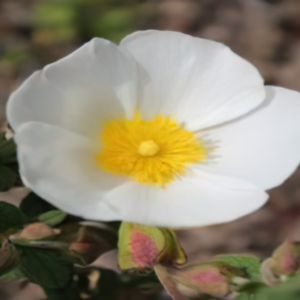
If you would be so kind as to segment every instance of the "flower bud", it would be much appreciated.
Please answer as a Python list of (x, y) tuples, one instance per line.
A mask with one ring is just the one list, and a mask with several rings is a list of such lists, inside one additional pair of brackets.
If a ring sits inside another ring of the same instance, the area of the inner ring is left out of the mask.
[(14, 237), (16, 238), (26, 240), (38, 240), (54, 236), (59, 234), (60, 233), (60, 229), (55, 229), (43, 223), (34, 223), (29, 225), (28, 225), (19, 233)]
[(174, 279), (177, 283), (180, 290), (184, 293), (187, 288), (193, 291), (198, 294), (207, 294), (216, 297), (224, 297), (230, 293), (230, 273), (225, 269), (217, 265), (211, 264), (204, 264), (200, 265), (195, 265), (179, 270), (175, 270), (172, 275)]
[(92, 250), (93, 246), (91, 243), (90, 243), (75, 242), (70, 245), (69, 250), (72, 251), (84, 254)]
[(19, 256), (18, 253), (13, 245), (8, 242), (10, 241), (5, 240), (4, 242), (3, 240), (0, 250), (0, 272), (1, 274), (9, 270), (17, 264), (19, 260)]
[(113, 238), (107, 239), (105, 233), (102, 229), (90, 226), (81, 226), (75, 239), (75, 240), (71, 241), (69, 248), (70, 251), (80, 255), (84, 262), (84, 264), (89, 264), (99, 257), (102, 254), (112, 249), (112, 246), (109, 240)]
[(285, 275), (289, 276), (292, 275), (298, 271), (300, 266), (300, 247), (299, 243), (288, 241), (286, 241), (274, 251), (269, 264), (270, 269), (275, 275), (280, 276)]
[(119, 250), (119, 258), (118, 256), (119, 265), (122, 270), (135, 269), (140, 269), (153, 268), (155, 264), (174, 265), (185, 263), (185, 255), (176, 238), (175, 234), (169, 230), (154, 227), (150, 227), (136, 224), (131, 224), (123, 222), (121, 225), (119, 232), (119, 242), (118, 246)]

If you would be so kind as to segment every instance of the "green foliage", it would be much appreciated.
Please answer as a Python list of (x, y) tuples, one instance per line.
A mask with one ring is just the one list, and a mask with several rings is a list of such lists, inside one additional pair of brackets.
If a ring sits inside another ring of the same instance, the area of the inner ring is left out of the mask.
[(0, 221), (1, 219), (0, 226), (0, 233), (3, 233), (8, 230), (20, 228), (28, 221), (26, 215), (19, 209), (13, 205), (5, 202), (0, 202)]
[(9, 282), (16, 281), (21, 279), (25, 279), (26, 278), (22, 271), (21, 271), (19, 267), (16, 267), (0, 276), (0, 281), (5, 282)]
[(1, 165), (6, 164), (16, 163), (16, 146), (13, 140), (14, 139), (6, 139), (4, 133), (1, 133), (0, 136), (0, 163)]
[(256, 256), (250, 255), (220, 255), (216, 257), (217, 262), (218, 261), (224, 263), (232, 267), (239, 269), (245, 273), (251, 280), (255, 282), (260, 282), (261, 280), (260, 267), (260, 261)]
[(49, 211), (44, 213), (40, 215), (39, 214), (38, 220), (50, 226), (55, 226), (63, 222), (67, 216), (65, 213), (60, 210), (51, 210)]
[(37, 26), (43, 27), (52, 26), (50, 27), (68, 26), (72, 24), (74, 17), (74, 11), (72, 10), (72, 6), (71, 6), (66, 3), (44, 2), (43, 5), (39, 5), (35, 6), (36, 11), (35, 12), (35, 21)]
[(120, 288), (120, 284), (119, 277), (114, 272), (107, 270), (101, 270), (100, 284), (99, 285), (97, 289), (94, 293), (95, 300), (98, 299), (108, 299), (112, 300), (117, 299), (118, 289)]
[(24, 198), (20, 206), (21, 211), (31, 218), (36, 218), (40, 215), (51, 210), (55, 210), (55, 207), (50, 204), (35, 194), (34, 193), (30, 193), (27, 197)]
[(30, 281), (40, 285), (41, 286), (46, 289), (58, 289), (66, 287), (70, 282), (72, 278), (73, 270), (73, 265), (71, 261), (64, 255), (58, 251), (51, 250), (45, 249), (41, 249), (18, 246), (17, 248), (19, 251), (21, 256), (21, 260), (20, 269), (26, 276)]
[(120, 41), (124, 36), (128, 34), (134, 30), (134, 23), (133, 23), (135, 11), (129, 7), (119, 7), (106, 11), (99, 19), (95, 20), (95, 23), (93, 24), (92, 33), (97, 36), (102, 36), (116, 42)]
[(35, 6), (35, 39), (44, 44), (52, 44), (58, 42), (69, 42), (76, 38), (76, 30), (74, 24), (75, 16), (75, 12), (72, 6), (66, 3), (60, 3), (50, 2), (45, 1)]
[(5, 191), (9, 189), (14, 186), (18, 178), (18, 176), (11, 168), (1, 165), (0, 166), (0, 191)]
[(13, 140), (13, 139), (6, 140), (4, 133), (1, 133), (0, 136), (0, 191), (5, 191), (9, 189), (15, 185), (18, 179), (17, 167), (16, 154), (16, 146)]
[(139, 4), (144, 1), (132, 0), (127, 3), (121, 1), (109, 0), (65, 0), (59, 1), (47, 0), (39, 3), (35, 6), (34, 17), (34, 30), (33, 32), (34, 40), (43, 45), (54, 45), (58, 43), (69, 43), (73, 41), (85, 41), (97, 36), (106, 38), (116, 42), (131, 32), (136, 30), (138, 23), (142, 18), (143, 6)]
[[(21, 47), (19, 48), (15, 47), (13, 48), (7, 49), (3, 56), (3, 60), (4, 60), (15, 66), (16, 68), (20, 68), (20, 64), (21, 65), (27, 61), (31, 60), (30, 59), (30, 54), (26, 52), (26, 49), (24, 49)], [(11, 158), (15, 159), (15, 157), (13, 157)], [(14, 144), (13, 142), (12, 144)]]
[(258, 286), (254, 289), (253, 286), (249, 288), (246, 285), (243, 292), (238, 296), (236, 300), (300, 300), (300, 282), (299, 278), (293, 278), (285, 283), (272, 287), (266, 287)]

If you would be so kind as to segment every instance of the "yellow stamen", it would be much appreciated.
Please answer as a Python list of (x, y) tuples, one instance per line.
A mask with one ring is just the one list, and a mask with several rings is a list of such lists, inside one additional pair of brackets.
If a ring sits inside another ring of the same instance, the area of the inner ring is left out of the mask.
[(118, 119), (107, 122), (101, 132), (102, 148), (96, 158), (97, 165), (106, 171), (115, 174), (128, 176), (140, 183), (163, 186), (171, 182), (178, 176), (184, 175), (187, 167), (192, 164), (198, 163), (206, 159), (207, 155), (207, 149), (202, 141), (196, 138), (195, 134), (185, 129), (170, 117), (158, 115), (149, 120), (142, 120), (140, 114), (136, 113), (132, 119)]

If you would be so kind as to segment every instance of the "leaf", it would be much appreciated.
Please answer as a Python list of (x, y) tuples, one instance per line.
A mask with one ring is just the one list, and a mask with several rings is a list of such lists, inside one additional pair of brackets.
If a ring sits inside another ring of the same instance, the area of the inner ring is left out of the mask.
[(300, 300), (300, 282), (299, 278), (293, 278), (285, 283), (272, 287), (263, 287), (259, 284), (256, 289), (250, 288), (250, 290), (246, 287), (240, 295), (235, 300)]
[(38, 218), (39, 221), (44, 223), (50, 226), (55, 226), (63, 222), (67, 216), (65, 213), (60, 210), (51, 210), (40, 215)]
[(99, 287), (98, 285), (97, 295), (96, 299), (119, 299), (119, 297), (117, 297), (118, 293), (118, 289), (120, 285), (119, 279), (116, 273), (109, 270), (101, 269), (100, 274)]
[(4, 133), (1, 133), (0, 136), (0, 164), (7, 164), (16, 163), (17, 159), (16, 158), (16, 145), (13, 139), (6, 139)]
[(265, 296), (260, 292), (268, 288), (265, 284), (261, 283), (250, 283), (243, 286), (240, 291), (241, 293), (235, 300), (239, 299), (240, 300), (256, 300), (261, 299), (259, 300), (264, 300), (266, 299)]
[(55, 207), (48, 203), (37, 195), (32, 192), (28, 196), (24, 198), (20, 206), (20, 208), (28, 217), (33, 218), (37, 217), (42, 214), (48, 211), (57, 209)]
[(258, 258), (256, 256), (252, 255), (220, 255), (216, 257), (216, 261), (224, 263), (230, 266), (241, 270), (245, 272), (249, 278), (253, 281), (259, 282), (261, 281), (260, 266), (260, 262)]
[(22, 271), (21, 271), (19, 267), (17, 267), (7, 272), (0, 276), (0, 281), (9, 282), (15, 281), (19, 280), (24, 279), (26, 278)]
[(18, 250), (20, 251), (21, 259), (20, 269), (26, 276), (31, 282), (38, 284), (45, 289), (56, 289), (63, 288), (69, 284), (72, 278), (73, 266), (69, 259), (59, 252), (58, 251), (42, 249), (30, 248), (18, 246)]
[[(258, 294), (243, 293), (239, 295), (235, 300), (268, 300), (268, 299), (264, 297), (266, 296), (261, 295), (260, 297)], [(286, 298), (285, 300), (287, 300)]]
[(0, 132), (0, 191), (5, 191), (9, 189), (15, 185), (18, 179), (17, 165), (16, 152), (16, 146), (12, 138), (8, 140), (6, 139), (4, 134)]
[(18, 178), (18, 174), (8, 167), (3, 165), (0, 165), (0, 191), (5, 191), (9, 189), (14, 186)]
[(27, 219), (27, 218), (20, 209), (11, 204), (4, 202), (0, 202), (0, 221), (1, 219), (0, 226), (0, 233), (2, 233), (10, 229), (20, 228), (20, 227), (26, 223)]

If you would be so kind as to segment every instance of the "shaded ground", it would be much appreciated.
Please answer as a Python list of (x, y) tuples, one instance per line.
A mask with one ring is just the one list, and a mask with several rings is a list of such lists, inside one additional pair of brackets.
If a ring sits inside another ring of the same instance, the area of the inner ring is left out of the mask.
[[(72, 4), (64, 5), (62, 0), (58, 5), (45, 1), (40, 2), (32, 0), (1, 0), (0, 5), (0, 92), (1, 118), (4, 118), (3, 108), (9, 94), (20, 82), (34, 70), (66, 54), (91, 37), (96, 35), (118, 40), (125, 34), (139, 28), (155, 28), (176, 30), (224, 42), (241, 55), (256, 65), (268, 83), (295, 89), (300, 91), (300, 0), (272, 0), (266, 1), (250, 0), (229, 0), (225, 1), (213, 0), (194, 1), (190, 0), (138, 1), (113, 1), (76, 1)], [(224, 225), (194, 230), (180, 233), (192, 257), (205, 257), (222, 252), (254, 252), (264, 256), (276, 245), (287, 237), (300, 238), (300, 171), (286, 182), (283, 186), (272, 191), (269, 203), (261, 210), (236, 222)], [(21, 296), (9, 299), (34, 299), (30, 291), (28, 298), (23, 290)]]

